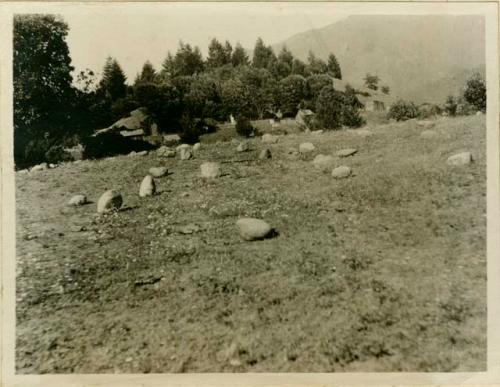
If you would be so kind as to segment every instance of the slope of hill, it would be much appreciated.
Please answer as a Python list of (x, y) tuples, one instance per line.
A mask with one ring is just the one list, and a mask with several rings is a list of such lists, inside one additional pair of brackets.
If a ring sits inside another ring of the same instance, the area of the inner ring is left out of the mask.
[[(371, 126), (374, 135), (362, 138), (356, 130), (280, 136), (277, 144), (264, 144), (260, 138), (249, 139), (250, 151), (239, 153), (231, 142), (204, 143), (193, 160), (162, 159), (155, 151), (143, 157), (120, 156), (102, 160), (67, 163), (41, 172), (16, 173), (17, 237), (16, 365), (18, 373), (309, 372), (358, 371), (484, 371), (486, 367), (486, 194), (485, 116), (436, 119), (434, 139), (422, 139), (417, 121)], [(274, 238), (252, 242), (242, 241), (234, 224), (242, 215), (263, 218), (280, 233)], [(351, 166), (354, 175), (341, 181), (315, 168), (311, 160), (316, 154), (333, 155), (342, 148), (357, 148), (357, 154), (346, 158), (334, 157), (334, 164)], [(96, 202), (103, 191), (114, 187), (124, 195), (124, 209), (114, 214), (96, 216)], [(138, 196), (139, 184), (151, 166), (168, 166), (169, 176), (156, 179), (158, 194), (144, 199)], [(220, 161), (223, 175), (210, 183), (199, 177), (202, 161)], [(445, 163), (448, 156), (466, 149), (475, 157), (472, 164), (455, 168)], [(301, 159), (289, 151), (309, 140), (317, 146), (315, 153)], [(75, 208), (65, 205), (72, 194), (85, 194), (94, 203)], [(258, 154), (265, 147), (271, 147), (272, 159), (258, 160)]]
[[(484, 18), (477, 16), (411, 16), (362, 15), (352, 16), (324, 28), (307, 31), (293, 36), (273, 47), (277, 51), (285, 44), (299, 59), (306, 60), (309, 49), (318, 56), (325, 59), (331, 51), (336, 55), (341, 65), (344, 79), (354, 83), (360, 83), (367, 72), (378, 75), (381, 79), (381, 83), (389, 85), (394, 94), (403, 98), (414, 99), (418, 102), (442, 102), (442, 96), (452, 93), (456, 90), (456, 85), (464, 82), (471, 69), (484, 66), (485, 60), (485, 39)], [(437, 83), (441, 92), (437, 94), (430, 86), (426, 94), (421, 85), (431, 85)]]

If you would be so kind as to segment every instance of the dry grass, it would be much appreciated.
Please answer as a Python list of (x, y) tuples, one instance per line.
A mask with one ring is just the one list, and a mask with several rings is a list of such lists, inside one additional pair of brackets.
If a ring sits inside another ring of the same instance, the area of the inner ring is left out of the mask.
[[(350, 130), (319, 135), (297, 134), (284, 136), (270, 147), (274, 158), (268, 161), (255, 160), (263, 145), (258, 138), (251, 140), (252, 151), (238, 154), (231, 142), (205, 144), (196, 159), (187, 161), (161, 160), (153, 154), (140, 158), (121, 157), (63, 165), (57, 169), (17, 176), (17, 368), (19, 373), (182, 372), (483, 371), (486, 366), (486, 192), (485, 129), (484, 116), (437, 120), (435, 140), (421, 140), (415, 121), (373, 127), (374, 137), (362, 138)], [(334, 181), (329, 174), (315, 170), (310, 161), (287, 153), (304, 141), (312, 141), (318, 148), (316, 153), (333, 154), (341, 148), (356, 147), (359, 153), (337, 163), (352, 166), (354, 177)], [(111, 187), (123, 192), (125, 209), (113, 215), (97, 217), (95, 203), (76, 209), (65, 206), (71, 196), (82, 192), (95, 202), (103, 191)], [(242, 242), (234, 224), (239, 216), (262, 217), (278, 230), (279, 237), (257, 242)], [(138, 185), (151, 166), (167, 165), (173, 173), (156, 181), (161, 194), (147, 199), (138, 198)], [(208, 184), (198, 177), (201, 161), (222, 160), (224, 176)], [(464, 167), (448, 167), (445, 158), (461, 150), (471, 150), (476, 162)], [(182, 226), (195, 223), (200, 230), (187, 235), (178, 232)]]

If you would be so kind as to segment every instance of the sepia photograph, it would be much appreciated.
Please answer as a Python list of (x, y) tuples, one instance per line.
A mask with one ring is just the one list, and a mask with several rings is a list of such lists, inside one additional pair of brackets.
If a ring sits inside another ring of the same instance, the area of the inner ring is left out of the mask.
[(488, 130), (489, 98), (486, 15), (472, 6), (455, 13), (452, 3), (433, 12), (383, 12), (384, 8), (348, 7), (333, 3), (186, 3), (62, 4), (44, 8), (17, 7), (10, 12), (12, 100), (11, 133), (11, 158), (15, 203), (11, 225), (15, 239), (14, 373), (18, 375), (61, 374), (317, 373), (408, 372), (419, 373), (488, 372), (488, 293), (487, 204)]

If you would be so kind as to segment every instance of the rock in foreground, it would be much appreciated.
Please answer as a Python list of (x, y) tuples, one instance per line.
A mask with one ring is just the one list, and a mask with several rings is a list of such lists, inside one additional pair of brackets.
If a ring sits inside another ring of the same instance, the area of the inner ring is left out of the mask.
[(470, 164), (473, 160), (472, 156), (470, 152), (463, 152), (451, 156), (447, 159), (447, 163), (448, 165), (459, 166)]
[(340, 166), (332, 170), (332, 176), (337, 179), (344, 178), (346, 178), (350, 176), (352, 172), (350, 167), (346, 166)]
[(150, 175), (146, 175), (148, 176), (145, 176), (140, 186), (139, 192), (139, 196), (141, 197), (145, 197), (154, 195), (156, 188), (154, 180), (152, 176)]
[(152, 176), (157, 178), (165, 176), (168, 172), (168, 168), (166, 167), (151, 167), (149, 170), (149, 174)]
[(221, 168), (219, 163), (215, 162), (206, 162), (200, 165), (201, 172), (201, 177), (207, 179), (213, 179), (217, 178), (221, 176)]
[(240, 235), (244, 240), (249, 241), (257, 240), (262, 239), (269, 235), (272, 230), (271, 226), (269, 224), (262, 220), (254, 218), (240, 218), (236, 223), (239, 230)]
[(108, 190), (102, 194), (98, 201), (97, 206), (97, 213), (103, 213), (111, 211), (115, 211), (119, 209), (122, 205), (123, 201), (122, 197), (120, 193), (114, 190)]
[(334, 163), (334, 157), (330, 155), (326, 155), (320, 154), (316, 156), (312, 162), (315, 167), (322, 170), (327, 169), (332, 167)]

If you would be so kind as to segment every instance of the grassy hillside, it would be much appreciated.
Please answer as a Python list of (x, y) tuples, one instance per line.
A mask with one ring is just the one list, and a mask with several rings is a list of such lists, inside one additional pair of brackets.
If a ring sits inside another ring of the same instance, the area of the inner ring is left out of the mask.
[[(264, 143), (253, 138), (250, 152), (237, 153), (232, 142), (206, 143), (194, 160), (159, 159), (154, 153), (143, 157), (122, 157), (66, 164), (51, 170), (17, 174), (17, 369), (19, 373), (207, 372), (478, 371), (486, 369), (486, 173), (484, 116), (436, 120), (437, 137), (429, 141), (418, 136), (422, 129), (413, 121), (371, 127), (374, 135), (363, 139), (354, 130), (321, 134), (288, 134), (270, 147), (274, 158), (265, 161), (255, 160)], [(317, 146), (316, 154), (333, 154), (341, 148), (356, 148), (359, 153), (335, 163), (351, 166), (355, 175), (340, 181), (312, 167), (311, 158), (300, 158), (289, 152), (306, 140)], [(276, 238), (253, 242), (240, 239), (234, 222), (242, 215), (263, 218), (280, 232)], [(159, 195), (144, 199), (138, 196), (139, 185), (150, 166), (167, 165), (172, 174), (157, 180)], [(96, 202), (102, 192), (113, 187), (124, 194), (124, 209), (114, 215), (96, 216)], [(208, 160), (222, 161), (223, 176), (210, 184), (199, 179), (199, 165)], [(468, 149), (476, 160), (466, 167), (447, 166), (447, 156)], [(65, 206), (71, 195), (85, 193), (94, 203), (78, 208)]]
[[(360, 15), (352, 16), (323, 28), (300, 33), (274, 46), (277, 51), (285, 44), (296, 56), (306, 61), (309, 50), (313, 51), (318, 57), (326, 58), (331, 51), (336, 55), (341, 66), (344, 79), (354, 84), (362, 83), (366, 72), (379, 75), (382, 84), (390, 85), (392, 95), (418, 102), (443, 102), (442, 97), (455, 92), (457, 85), (461, 86), (466, 82), (464, 76), (473, 69), (483, 67), (485, 63), (485, 35), (484, 18), (477, 16), (426, 15), (422, 16), (384, 15)], [(423, 83), (428, 86), (438, 82), (440, 93), (436, 92), (437, 87), (422, 87)]]

